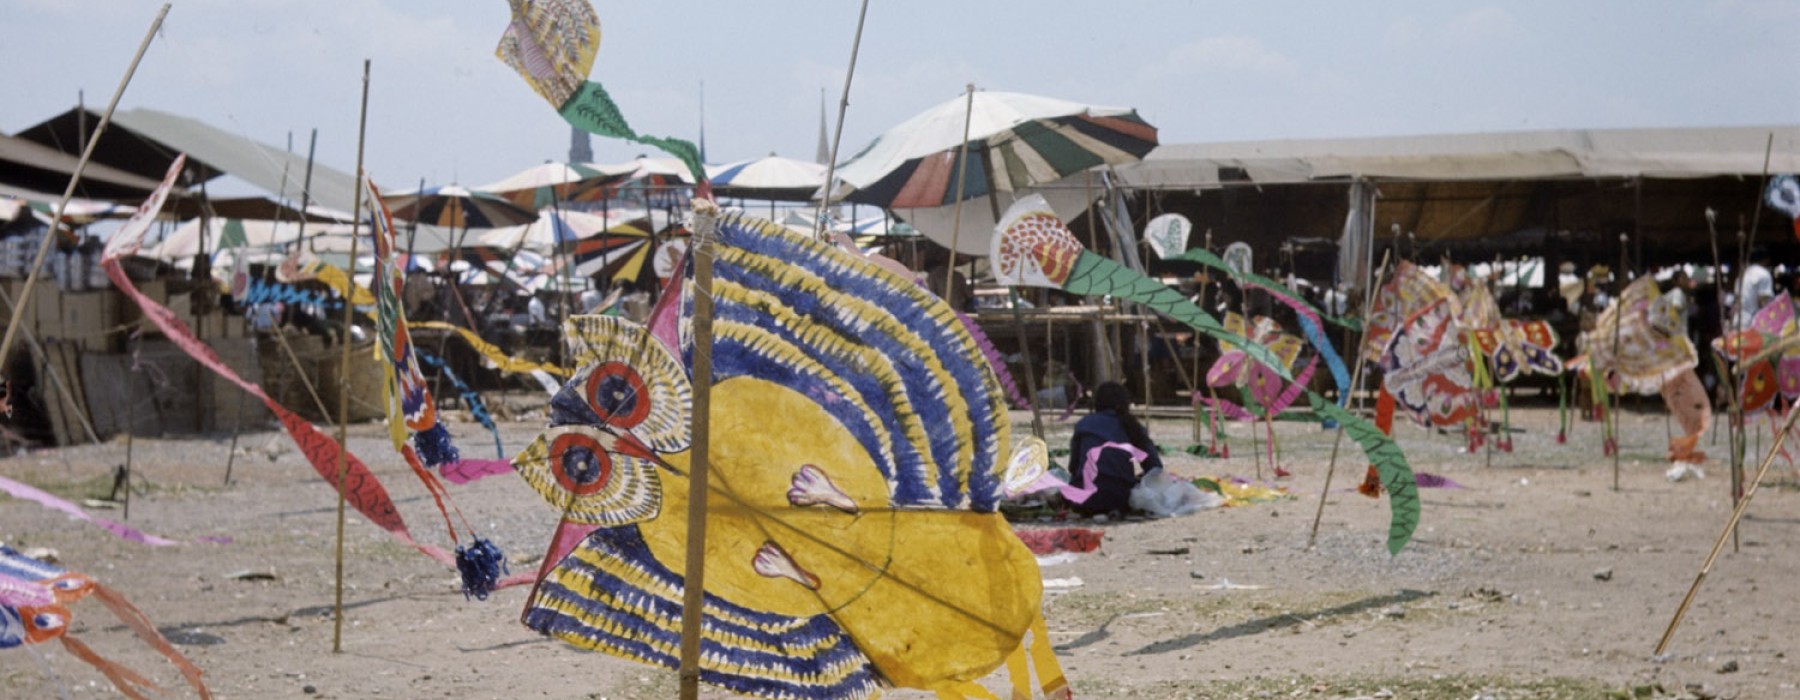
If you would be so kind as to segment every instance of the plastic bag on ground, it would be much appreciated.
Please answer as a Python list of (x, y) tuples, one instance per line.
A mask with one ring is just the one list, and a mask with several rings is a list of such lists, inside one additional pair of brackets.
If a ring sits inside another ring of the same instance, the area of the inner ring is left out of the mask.
[(1129, 501), (1131, 508), (1158, 517), (1170, 517), (1188, 515), (1199, 511), (1222, 506), (1226, 500), (1218, 494), (1204, 491), (1191, 483), (1168, 476), (1160, 467), (1147, 472), (1131, 493)]

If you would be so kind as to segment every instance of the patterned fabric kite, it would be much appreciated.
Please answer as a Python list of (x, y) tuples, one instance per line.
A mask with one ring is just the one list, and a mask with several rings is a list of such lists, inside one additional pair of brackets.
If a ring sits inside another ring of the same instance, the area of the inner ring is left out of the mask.
[[(728, 217), (718, 223), (714, 287), (712, 422), (701, 680), (735, 692), (770, 698), (862, 698), (888, 686), (928, 689), (946, 698), (990, 696), (973, 682), (1006, 664), (1017, 692), (1029, 695), (1028, 667), (1035, 666), (1046, 695), (1065, 698), (1068, 689), (1049, 647), (1040, 607), (1041, 582), (1035, 561), (998, 512), (1010, 435), (1004, 396), (978, 346), (947, 305), (908, 279), (828, 245), (766, 222)], [(514, 459), (517, 470), (564, 518), (524, 624), (569, 643), (650, 664), (678, 665), (688, 489), (692, 286), (685, 285), (645, 328), (615, 317), (577, 317), (567, 328), (580, 369), (551, 403), (551, 428)]]
[[(1382, 391), (1392, 396), (1393, 406), (1424, 427), (1469, 424), (1477, 412), (1474, 375), (1456, 320), (1462, 314), (1461, 303), (1449, 287), (1408, 261), (1400, 261), (1393, 278), (1378, 291), (1368, 319), (1363, 350), (1366, 357), (1374, 358), (1384, 373)], [(1378, 415), (1384, 412), (1386, 401), (1378, 404)]]
[(1800, 341), (1800, 328), (1796, 316), (1796, 303), (1792, 296), (1782, 294), (1762, 308), (1754, 317), (1749, 327), (1714, 341), (1714, 347), (1729, 358), (1744, 365), (1743, 378), (1739, 388), (1739, 401), (1744, 414), (1751, 415), (1767, 412), (1775, 403), (1776, 396), (1783, 397), (1790, 405), (1800, 398)]
[[(1224, 328), (1219, 321), (1192, 304), (1177, 291), (1146, 276), (1084, 249), (1039, 195), (1020, 198), (1003, 216), (991, 245), (990, 262), (1000, 283), (1043, 286), (1085, 296), (1112, 296), (1132, 300), (1183, 323), (1216, 340), (1236, 344), (1251, 359), (1270, 367), (1284, 380), (1289, 379), (1276, 353)], [(1391, 520), (1387, 543), (1390, 552), (1397, 553), (1407, 544), (1419, 520), (1419, 504), (1414, 477), (1403, 453), (1392, 440), (1368, 422), (1314, 392), (1302, 389), (1314, 413), (1339, 422), (1371, 459), (1390, 495)]]
[(587, 0), (509, 0), (513, 17), (496, 50), (497, 57), (521, 75), (570, 125), (601, 136), (619, 138), (657, 147), (682, 160), (701, 187), (706, 188), (707, 177), (698, 148), (686, 140), (642, 135), (631, 129), (619, 109), (600, 83), (585, 80), (597, 55), (601, 36), (599, 19)]
[(361, 179), (371, 206), (374, 255), (373, 277), (377, 344), (384, 371), (383, 391), (389, 434), (395, 449), (430, 492), (444, 516), (456, 548), (457, 569), (463, 574), (463, 592), (483, 600), (498, 583), (498, 573), (504, 569), (504, 558), (498, 547), (476, 535), (466, 520), (463, 524), (472, 537), (468, 546), (463, 546), (444, 504), (449, 494), (432, 469), (493, 473), (504, 470), (508, 460), (463, 459), (446, 426), (439, 421), (435, 401), (428, 388), (414, 349), (402, 303), (403, 269), (396, 255), (396, 234), (387, 205), (373, 181), (365, 172)]
[[(1750, 327), (1714, 341), (1714, 349), (1741, 366), (1743, 378), (1739, 388), (1739, 401), (1745, 415), (1766, 416), (1771, 420), (1771, 431), (1777, 430), (1783, 402), (1790, 408), (1800, 401), (1800, 324), (1796, 310), (1797, 302), (1791, 295), (1780, 294), (1754, 316)], [(1792, 463), (1793, 451), (1788, 447), (1797, 441), (1791, 439), (1782, 449), (1783, 455)], [(1791, 438), (1800, 439), (1800, 434), (1792, 434)]]
[(1278, 369), (1251, 361), (1243, 349), (1228, 341), (1220, 341), (1221, 354), (1206, 376), (1207, 385), (1215, 388), (1234, 387), (1240, 390), (1245, 404), (1240, 406), (1225, 399), (1195, 396), (1231, 420), (1263, 420), (1267, 431), (1268, 456), (1278, 478), (1289, 473), (1279, 466), (1276, 437), (1273, 428), (1273, 419), (1295, 401), (1317, 367), (1317, 357), (1313, 358), (1302, 372), (1289, 383), (1281, 375), (1291, 371), (1303, 346), (1301, 339), (1283, 331), (1277, 322), (1268, 317), (1258, 316), (1252, 325), (1236, 312), (1228, 312), (1223, 324), (1229, 333), (1247, 338), (1268, 348), (1282, 361)]
[[(1645, 275), (1632, 282), (1599, 317), (1594, 328), (1578, 337), (1578, 347), (1582, 354), (1569, 364), (1592, 378), (1595, 385), (1609, 391), (1661, 394), (1683, 431), (1670, 440), (1670, 461), (1702, 463), (1706, 456), (1696, 448), (1699, 438), (1711, 424), (1711, 409), (1705, 390), (1692, 370), (1699, 364), (1697, 352), (1686, 334), (1681, 311), (1662, 295), (1654, 279)], [(1616, 442), (1609, 441), (1608, 447), (1616, 450)]]
[[(212, 349), (195, 337), (191, 329), (169, 309), (142, 294), (125, 272), (118, 258), (135, 254), (185, 162), (185, 154), (176, 157), (160, 186), (131, 219), (113, 234), (101, 259), (104, 269), (117, 288), (140, 307), (144, 314), (162, 333), (202, 366), (253, 395), (274, 414), (315, 471), (336, 490), (340, 490), (351, 507), (399, 541), (447, 565), (455, 565), (455, 556), (438, 547), (417, 542), (379, 479), (366, 465), (322, 431), (269, 396), (261, 386), (245, 380), (223, 362)], [(507, 586), (526, 579), (517, 578), (500, 583)], [(344, 477), (341, 488), (339, 478), (341, 458)]]
[(73, 655), (99, 670), (120, 693), (135, 700), (145, 700), (144, 691), (162, 692), (162, 688), (147, 678), (118, 663), (105, 658), (69, 633), (72, 617), (69, 607), (91, 596), (111, 611), (145, 643), (169, 660), (201, 698), (211, 698), (210, 691), (201, 679), (202, 671), (176, 650), (145, 615), (122, 595), (83, 574), (71, 572), (26, 556), (0, 543), (0, 652), (11, 648), (57, 640)]
[(1486, 285), (1477, 283), (1467, 286), (1460, 298), (1463, 312), (1460, 322), (1476, 348), (1491, 361), (1494, 370), (1493, 381), (1502, 384), (1511, 383), (1521, 376), (1534, 373), (1552, 377), (1563, 373), (1563, 361), (1552, 353), (1559, 339), (1546, 321), (1526, 321), (1504, 318)]

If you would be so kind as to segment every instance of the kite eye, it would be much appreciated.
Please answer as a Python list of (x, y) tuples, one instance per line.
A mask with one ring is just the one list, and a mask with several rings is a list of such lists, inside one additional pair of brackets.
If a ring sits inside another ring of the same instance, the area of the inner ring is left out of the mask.
[(596, 366), (589, 374), (585, 388), (587, 401), (598, 416), (603, 426), (630, 429), (640, 424), (650, 415), (651, 397), (643, 379), (636, 370), (621, 362), (611, 361)]
[(45, 612), (32, 615), (32, 625), (39, 630), (47, 632), (59, 629), (63, 626), (63, 620), (60, 615), (54, 613)]
[(578, 496), (586, 496), (600, 491), (611, 479), (613, 467), (612, 460), (602, 445), (587, 435), (570, 432), (557, 436), (550, 447), (550, 464), (558, 484), (569, 493)]

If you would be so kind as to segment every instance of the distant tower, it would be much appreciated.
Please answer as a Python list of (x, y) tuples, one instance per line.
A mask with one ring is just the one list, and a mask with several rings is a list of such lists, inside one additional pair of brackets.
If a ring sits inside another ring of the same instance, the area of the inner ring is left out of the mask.
[(569, 163), (586, 163), (595, 161), (591, 145), (589, 133), (578, 128), (571, 127), (571, 143), (569, 153)]
[(821, 103), (818, 144), (815, 158), (815, 162), (819, 164), (829, 164), (831, 156), (827, 135), (826, 102), (825, 89), (821, 87)]

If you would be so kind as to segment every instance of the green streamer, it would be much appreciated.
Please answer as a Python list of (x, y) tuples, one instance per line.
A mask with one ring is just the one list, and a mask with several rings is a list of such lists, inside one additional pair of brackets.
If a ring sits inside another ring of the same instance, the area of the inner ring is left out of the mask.
[[(1062, 288), (1071, 293), (1094, 296), (1109, 295), (1131, 300), (1187, 325), (1217, 341), (1233, 343), (1289, 382), (1292, 378), (1267, 348), (1226, 330), (1218, 321), (1169, 287), (1090, 251), (1083, 251)], [(1403, 452), (1393, 440), (1363, 418), (1308, 389), (1304, 393), (1315, 414), (1337, 421), (1366, 454), (1390, 495), (1390, 524), (1387, 546), (1391, 554), (1398, 554), (1410, 540), (1420, 521), (1420, 505), (1415, 478)]]

